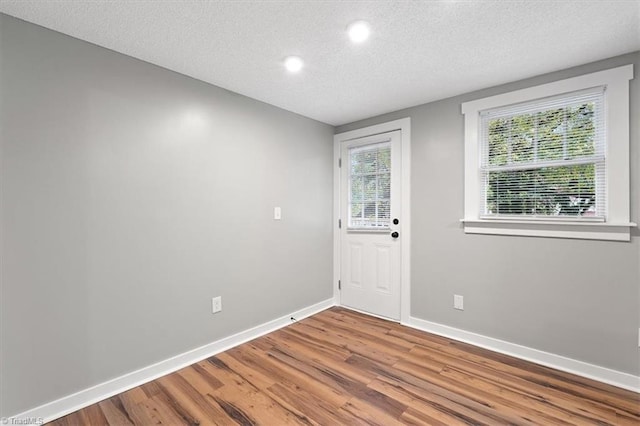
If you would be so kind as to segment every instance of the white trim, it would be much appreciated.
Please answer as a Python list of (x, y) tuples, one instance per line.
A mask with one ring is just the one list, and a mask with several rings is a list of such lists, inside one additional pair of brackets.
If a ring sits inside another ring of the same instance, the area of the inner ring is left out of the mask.
[(43, 418), (46, 423), (125, 391), (161, 377), (222, 352), (291, 324), (291, 316), (299, 320), (310, 316), (334, 306), (334, 299), (328, 299), (323, 301), (233, 335), (194, 349), (94, 386), (18, 414), (6, 418)]
[(640, 392), (640, 377), (566, 357), (474, 333), (417, 318), (411, 317), (408, 322), (402, 324), (419, 330), (467, 343), (496, 352), (514, 357), (601, 382), (636, 392)]
[[(479, 233), (509, 235), (542, 236), (549, 237), (630, 241), (630, 226), (617, 224), (630, 224), (629, 123), (629, 80), (633, 79), (633, 64), (571, 78), (463, 103), (461, 107), (465, 122), (464, 199), (464, 233)], [(480, 115), (481, 111), (590, 88), (598, 86), (606, 86), (605, 99), (607, 142), (606, 148), (607, 168), (606, 178), (607, 214), (607, 222), (614, 224), (615, 230), (586, 232), (581, 228), (568, 226), (560, 221), (557, 225), (531, 222), (531, 227), (516, 227), (515, 223), (508, 226), (478, 226), (480, 210), (479, 129)]]
[[(340, 200), (340, 176), (341, 170), (339, 164), (341, 153), (341, 146), (340, 142), (336, 140), (337, 135), (334, 135), (334, 180), (333, 196), (334, 200), (333, 205), (333, 275), (333, 297), (335, 305), (340, 305), (340, 292), (338, 283), (340, 279), (340, 259), (341, 255), (340, 236), (341, 229), (338, 225), (340, 218), (341, 201)], [(346, 217), (341, 226), (347, 226)]]
[[(338, 165), (341, 148), (341, 142), (373, 135), (399, 130), (401, 131), (402, 173), (402, 237), (401, 256), (402, 260), (401, 271), (401, 298), (400, 321), (404, 322), (410, 318), (411, 276), (410, 262), (411, 258), (411, 212), (410, 208), (411, 190), (411, 122), (409, 117), (392, 121), (350, 131), (334, 135), (334, 262), (333, 267), (334, 287), (334, 298), (336, 305), (340, 305), (340, 294), (337, 284), (340, 277), (340, 230), (337, 225), (340, 218), (340, 169)], [(342, 225), (346, 226), (344, 219)]]
[(635, 223), (616, 224), (601, 222), (554, 222), (538, 220), (524, 221), (526, 220), (463, 219), (464, 232), (470, 234), (510, 235), (577, 239), (619, 241), (630, 241), (630, 227), (636, 227)]
[(465, 114), (488, 109), (529, 101), (533, 99), (555, 96), (559, 94), (571, 92), (599, 86), (608, 86), (614, 80), (629, 80), (633, 79), (633, 65), (629, 64), (615, 68), (592, 73), (531, 87), (467, 102), (462, 104), (462, 113)]

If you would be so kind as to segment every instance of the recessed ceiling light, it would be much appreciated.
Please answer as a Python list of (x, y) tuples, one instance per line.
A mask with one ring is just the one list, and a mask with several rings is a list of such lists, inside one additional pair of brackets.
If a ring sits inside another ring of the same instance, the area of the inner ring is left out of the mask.
[(286, 68), (289, 72), (294, 73), (298, 72), (303, 68), (304, 64), (304, 63), (300, 57), (294, 56), (290, 56), (286, 58), (285, 59), (284, 64)]
[(361, 21), (356, 21), (350, 24), (347, 29), (350, 38), (352, 42), (356, 43), (360, 43), (364, 41), (369, 38), (370, 32), (370, 28), (369, 24), (365, 21), (359, 20)]

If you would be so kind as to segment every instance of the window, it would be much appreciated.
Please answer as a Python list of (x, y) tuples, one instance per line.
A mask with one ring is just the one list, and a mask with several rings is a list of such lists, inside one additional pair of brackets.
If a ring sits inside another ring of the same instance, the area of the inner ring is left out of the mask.
[(390, 217), (391, 149), (390, 142), (384, 142), (349, 149), (349, 216), (348, 229), (388, 229)]
[(629, 99), (628, 82), (632, 77), (632, 65), (622, 67), (466, 103), (462, 107), (465, 118), (465, 232), (495, 234), (619, 240), (629, 240), (629, 227), (636, 225), (629, 222), (629, 140), (628, 129)]
[(604, 86), (592, 90), (577, 92), (552, 98), (481, 112), (481, 213), (481, 217), (524, 217), (528, 218), (569, 217), (576, 220), (605, 218), (605, 193), (604, 180), (606, 164), (604, 153)]

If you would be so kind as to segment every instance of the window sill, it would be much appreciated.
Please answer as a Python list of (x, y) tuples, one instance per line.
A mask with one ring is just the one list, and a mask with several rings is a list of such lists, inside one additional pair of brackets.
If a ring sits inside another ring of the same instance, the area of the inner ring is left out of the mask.
[(474, 234), (525, 236), (597, 240), (620, 241), (630, 241), (630, 228), (638, 226), (634, 223), (619, 223), (593, 222), (545, 221), (537, 220), (533, 221), (519, 220), (481, 219), (461, 219), (465, 233)]

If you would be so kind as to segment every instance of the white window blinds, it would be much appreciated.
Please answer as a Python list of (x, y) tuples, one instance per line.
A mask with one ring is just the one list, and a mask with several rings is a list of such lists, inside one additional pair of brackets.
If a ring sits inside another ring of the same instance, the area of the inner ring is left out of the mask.
[(482, 186), (481, 195), (481, 217), (489, 218), (494, 217), (561, 218), (605, 220), (605, 175), (606, 160), (605, 155), (604, 86), (562, 95), (480, 112), (480, 170)]
[(389, 142), (384, 142), (349, 149), (349, 212), (348, 229), (384, 229), (389, 227), (390, 212), (391, 168), (391, 146)]

